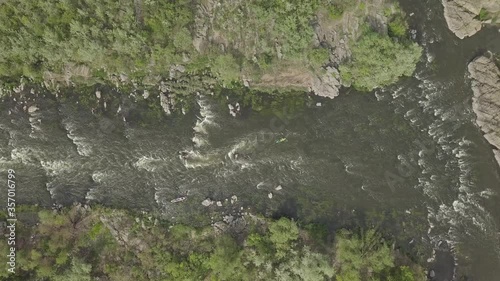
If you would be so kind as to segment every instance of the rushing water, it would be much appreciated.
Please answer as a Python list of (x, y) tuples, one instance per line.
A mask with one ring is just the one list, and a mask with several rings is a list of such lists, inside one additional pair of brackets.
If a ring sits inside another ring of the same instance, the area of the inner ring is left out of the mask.
[[(230, 116), (227, 106), (206, 93), (198, 93), (196, 109), (186, 115), (170, 117), (159, 116), (152, 122), (143, 120), (140, 113), (146, 109), (134, 104), (133, 97), (119, 98), (96, 114), (73, 99), (57, 100), (51, 95), (40, 93), (6, 100), (0, 106), (0, 165), (3, 170), (14, 168), (18, 176), (18, 201), (48, 205), (55, 203), (68, 204), (75, 201), (97, 202), (113, 206), (160, 211), (169, 219), (205, 222), (218, 214), (237, 214), (243, 210), (287, 214), (306, 221), (326, 220), (338, 226), (357, 225), (353, 221), (373, 222), (368, 212), (395, 216), (378, 219), (410, 250), (423, 252), (438, 280), (451, 280), (465, 274), (477, 280), (497, 280), (500, 275), (500, 249), (499, 238), (500, 208), (496, 203), (500, 189), (500, 173), (490, 148), (473, 122), (470, 83), (465, 72), (468, 61), (485, 49), (500, 52), (500, 33), (492, 28), (483, 30), (472, 38), (460, 40), (447, 30), (439, 1), (403, 1), (403, 8), (410, 14), (412, 27), (417, 30), (417, 38), (426, 50), (414, 78), (404, 79), (394, 86), (369, 94), (346, 90), (335, 100), (310, 98), (302, 110), (289, 113), (286, 107), (271, 116), (246, 110), (236, 118)], [(40, 109), (29, 114), (22, 107), (35, 104)], [(201, 205), (206, 198), (214, 201), (209, 207)], [(434, 255), (424, 249), (435, 249)], [(287, 141), (276, 142), (285, 136)]]

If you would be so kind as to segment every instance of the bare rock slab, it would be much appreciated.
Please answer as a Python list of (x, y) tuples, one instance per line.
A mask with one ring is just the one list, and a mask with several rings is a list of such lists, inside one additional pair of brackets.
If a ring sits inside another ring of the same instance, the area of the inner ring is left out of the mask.
[(492, 54), (478, 57), (468, 65), (468, 69), (472, 82), (472, 89), (474, 94), (472, 107), (477, 117), (476, 122), (483, 132), (486, 139), (491, 145), (495, 147), (494, 151), (496, 160), (500, 165), (500, 78), (500, 68), (498, 67)]

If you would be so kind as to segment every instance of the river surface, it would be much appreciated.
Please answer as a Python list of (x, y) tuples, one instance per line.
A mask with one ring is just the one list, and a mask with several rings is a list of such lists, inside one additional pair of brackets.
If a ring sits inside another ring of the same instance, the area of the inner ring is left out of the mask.
[[(210, 223), (210, 218), (226, 214), (238, 215), (246, 211), (288, 215), (304, 221), (324, 221), (335, 227), (369, 224), (395, 236), (405, 250), (419, 254), (435, 272), (437, 280), (457, 280), (465, 274), (471, 280), (500, 281), (500, 204), (500, 171), (490, 147), (475, 124), (471, 103), (472, 93), (466, 71), (467, 63), (486, 49), (500, 53), (500, 33), (494, 28), (484, 29), (472, 38), (459, 40), (446, 27), (439, 1), (403, 1), (402, 6), (411, 16), (411, 25), (425, 51), (414, 77), (405, 79), (390, 87), (367, 94), (345, 89), (338, 98), (331, 100), (308, 97), (302, 109), (290, 111), (286, 106), (272, 114), (263, 114), (246, 109), (236, 118), (230, 116), (227, 105), (206, 92), (197, 94), (195, 108), (184, 115), (149, 117), (145, 120), (140, 113), (146, 109), (133, 103), (134, 97), (117, 99), (95, 113), (71, 98), (62, 101), (49, 94), (33, 94), (27, 105), (35, 104), (40, 109), (30, 114), (22, 109), (27, 98), (7, 99), (0, 104), (0, 166), (2, 171), (13, 168), (18, 176), (18, 202), (47, 205), (68, 204), (76, 201), (143, 210), (157, 210), (172, 220)], [(205, 199), (214, 200), (210, 206), (201, 205)], [(0, 198), (4, 202), (6, 194), (1, 193)], [(186, 198), (176, 203), (175, 198)]]

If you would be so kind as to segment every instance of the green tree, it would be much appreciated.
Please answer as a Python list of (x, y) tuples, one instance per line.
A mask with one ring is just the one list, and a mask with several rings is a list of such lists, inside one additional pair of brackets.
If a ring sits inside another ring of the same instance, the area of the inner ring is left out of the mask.
[(373, 32), (368, 32), (355, 44), (352, 50), (352, 60), (349, 62), (339, 67), (341, 77), (344, 83), (351, 84), (357, 89), (363, 91), (370, 91), (376, 88), (388, 85), (394, 83), (402, 76), (411, 76), (414, 71), (422, 53), (422, 48), (415, 43), (400, 43), (396, 42), (389, 37)]
[(209, 259), (208, 264), (212, 271), (213, 275), (217, 277), (216, 281), (217, 280), (251, 280), (250, 276), (246, 275), (246, 271), (241, 260), (242, 253), (235, 241), (231, 238), (227, 236), (223, 236), (217, 239), (217, 243), (215, 248)]
[(224, 55), (219, 55), (213, 60), (212, 69), (213, 72), (218, 75), (218, 76), (224, 84), (225, 86), (229, 86), (230, 82), (239, 81), (240, 77), (240, 67), (237, 62), (235, 58), (230, 54), (226, 54)]
[(388, 276), (387, 281), (415, 281), (416, 279), (413, 272), (412, 271), (408, 266), (401, 266), (397, 268), (396, 269), (392, 274)]
[(292, 243), (298, 239), (299, 230), (296, 223), (292, 220), (283, 217), (276, 221), (270, 223), (269, 228), (269, 239), (273, 244), (276, 250), (276, 257), (281, 258), (285, 257), (286, 253), (293, 247)]
[(317, 48), (309, 51), (308, 58), (312, 67), (317, 68), (321, 67), (323, 64), (327, 63), (330, 56), (329, 50), (324, 48)]
[(339, 273), (337, 277), (338, 281), (353, 281), (364, 280), (371, 276), (376, 276), (394, 265), (394, 258), (389, 247), (375, 230), (369, 230), (359, 235), (355, 235), (347, 231), (341, 231), (338, 235), (336, 241), (336, 261), (339, 265)]
[(177, 50), (186, 52), (190, 52), (194, 49), (192, 39), (189, 31), (187, 28), (183, 27), (174, 33), (173, 38), (173, 44)]
[(92, 266), (81, 261), (76, 259), (73, 259), (71, 268), (62, 275), (57, 276), (52, 280), (57, 281), (90, 281), (92, 280), (90, 275), (92, 267)]
[(408, 24), (402, 13), (397, 13), (397, 14), (393, 16), (391, 20), (389, 21), (388, 26), (389, 35), (393, 37), (401, 38), (402, 39), (406, 37), (408, 32)]
[(279, 266), (276, 271), (277, 280), (299, 280), (308, 281), (327, 280), (333, 277), (335, 273), (331, 260), (328, 256), (319, 253), (311, 252), (308, 247), (304, 247), (299, 253), (292, 253), (288, 260)]

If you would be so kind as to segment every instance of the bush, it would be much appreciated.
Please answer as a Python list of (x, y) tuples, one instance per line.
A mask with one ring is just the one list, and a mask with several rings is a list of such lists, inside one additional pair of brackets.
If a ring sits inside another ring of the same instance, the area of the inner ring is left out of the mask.
[(232, 82), (240, 80), (240, 67), (237, 62), (235, 58), (230, 54), (220, 55), (215, 58), (212, 65), (212, 70), (221, 80), (226, 87)]
[(369, 230), (359, 235), (355, 235), (347, 231), (343, 231), (338, 234), (336, 245), (336, 260), (340, 266), (338, 279), (344, 281), (355, 281), (367, 279), (367, 277), (380, 274), (384, 271), (393, 267), (394, 261), (393, 255), (388, 245), (384, 242), (379, 234), (373, 230)]
[(485, 8), (481, 8), (480, 12), (478, 16), (479, 20), (481, 21), (485, 21), (491, 18), (490, 14), (489, 13)]
[(405, 19), (401, 13), (397, 13), (389, 22), (388, 27), (389, 35), (392, 37), (400, 38), (404, 38), (407, 36), (408, 30), (408, 24)]
[(310, 63), (312, 67), (317, 68), (321, 67), (321, 66), (327, 62), (330, 56), (329, 50), (324, 48), (317, 48), (310, 51), (309, 50), (308, 58)]
[(173, 38), (173, 44), (176, 49), (180, 51), (188, 52), (192, 50), (193, 49), (193, 45), (191, 35), (188, 29), (184, 27), (174, 33)]

